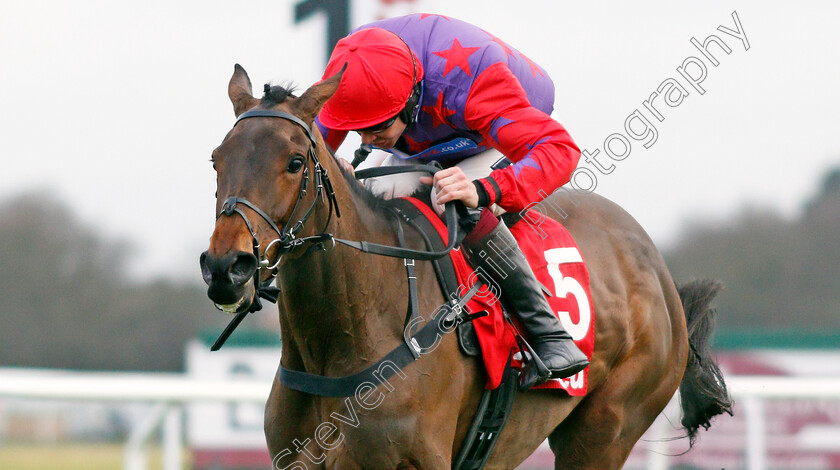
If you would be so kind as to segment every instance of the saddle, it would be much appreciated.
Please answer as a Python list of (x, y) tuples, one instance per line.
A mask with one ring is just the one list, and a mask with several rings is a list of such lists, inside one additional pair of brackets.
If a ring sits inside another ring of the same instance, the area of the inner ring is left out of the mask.
[[(526, 212), (524, 217), (517, 213), (505, 213), (501, 218), (514, 235), (541, 283), (554, 289), (546, 289), (549, 303), (583, 352), (591, 359), (594, 348), (594, 323), (588, 273), (579, 250), (568, 231), (559, 223), (536, 212)], [(460, 350), (467, 356), (482, 356), (487, 374), (486, 388), (491, 391), (501, 385), (508, 359), (512, 356), (511, 366), (518, 369), (524, 356), (529, 356), (517, 342), (515, 331), (508, 322), (510, 318), (493, 292), (485, 286), (485, 291), (480, 290), (467, 305), (470, 314), (484, 310), (490, 314), (470, 322), (461, 323), (456, 330)], [(408, 225), (414, 227), (424, 240), (429, 250), (440, 251), (447, 235), (446, 227), (431, 207), (428, 198), (416, 197), (391, 199), (392, 207)], [(444, 297), (448, 299), (459, 297), (474, 284), (481, 282), (459, 250), (453, 250), (450, 255), (432, 261)], [(572, 395), (585, 395), (588, 383), (588, 368), (571, 378), (550, 380), (536, 389), (562, 389)], [(537, 228), (532, 224), (536, 221), (540, 222)]]

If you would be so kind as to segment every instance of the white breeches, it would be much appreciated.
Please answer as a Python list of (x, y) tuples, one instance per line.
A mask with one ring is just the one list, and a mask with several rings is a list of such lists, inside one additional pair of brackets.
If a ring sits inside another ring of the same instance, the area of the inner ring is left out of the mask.
[[(363, 184), (373, 193), (386, 199), (409, 196), (423, 187), (419, 180), (420, 176), (429, 176), (425, 173), (413, 172), (366, 179)], [(504, 156), (501, 152), (492, 148), (467, 158), (455, 165), (461, 169), (470, 181), (488, 176), (492, 170), (491, 166)], [(360, 165), (360, 169), (364, 167), (379, 166), (394, 166), (412, 164), (410, 160), (402, 160), (393, 155), (389, 154), (377, 166), (375, 161), (367, 165)], [(437, 204), (435, 192), (433, 187), (431, 195), (433, 206), (440, 216), (443, 212), (443, 206)], [(504, 214), (504, 210), (494, 204), (490, 207), (496, 215)]]

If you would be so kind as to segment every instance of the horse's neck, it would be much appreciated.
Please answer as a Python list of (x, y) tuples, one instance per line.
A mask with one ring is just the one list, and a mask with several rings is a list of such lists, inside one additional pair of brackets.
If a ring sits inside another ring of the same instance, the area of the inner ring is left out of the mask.
[[(279, 278), (282, 293), (281, 314), (284, 341), (292, 341), (305, 369), (312, 374), (345, 375), (355, 371), (360, 360), (375, 359), (382, 350), (390, 345), (389, 338), (399, 338), (406, 308), (406, 294), (401, 286), (406, 284), (403, 260), (362, 253), (341, 244), (327, 251), (318, 251), (291, 259), (283, 265)], [(352, 192), (336, 169), (331, 173), (342, 217), (332, 219), (327, 231), (340, 238), (388, 244), (396, 244), (396, 239), (392, 227), (385, 215), (371, 209), (363, 202), (352, 197)], [(322, 227), (319, 220), (312, 223), (314, 227)]]

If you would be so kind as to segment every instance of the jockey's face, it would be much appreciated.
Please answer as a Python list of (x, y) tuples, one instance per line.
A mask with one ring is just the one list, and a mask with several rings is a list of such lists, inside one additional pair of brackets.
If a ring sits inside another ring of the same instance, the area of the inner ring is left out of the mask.
[(398, 117), (388, 126), (382, 127), (378, 126), (358, 131), (361, 136), (362, 143), (385, 149), (393, 148), (396, 144), (398, 139), (406, 128), (406, 124)]

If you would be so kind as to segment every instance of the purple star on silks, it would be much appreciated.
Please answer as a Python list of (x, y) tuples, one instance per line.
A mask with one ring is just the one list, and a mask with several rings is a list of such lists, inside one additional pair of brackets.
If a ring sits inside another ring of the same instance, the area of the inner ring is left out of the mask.
[(514, 121), (505, 118), (501, 116), (493, 120), (491, 124), (489, 133), (492, 138), (498, 143), (499, 142), (498, 135), (499, 130), (503, 127), (514, 122)]
[[(538, 163), (531, 158), (531, 153), (529, 152), (524, 158), (517, 162), (513, 164), (513, 169), (515, 176), (519, 176), (519, 174), (525, 166), (529, 167), (534, 168), (540, 171), (542, 170)], [(545, 137), (537, 141), (532, 144), (526, 144), (529, 150), (531, 150), (538, 145), (548, 140), (551, 137)]]
[(519, 176), (519, 174), (524, 167), (529, 167), (534, 168), (541, 171), (541, 167), (530, 157), (529, 153), (525, 158), (513, 164), (513, 169), (515, 176)]
[(526, 144), (526, 145), (530, 151), (531, 150), (538, 145), (549, 140), (551, 138), (549, 137), (545, 137), (537, 141), (532, 144)]

